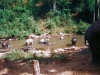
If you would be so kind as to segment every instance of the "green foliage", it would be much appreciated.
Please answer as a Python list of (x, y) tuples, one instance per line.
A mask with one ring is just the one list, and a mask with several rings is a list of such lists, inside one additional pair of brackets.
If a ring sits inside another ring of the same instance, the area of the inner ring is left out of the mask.
[(20, 39), (24, 39), (29, 35), (32, 33), (28, 31), (24, 31), (24, 30), (20, 32), (19, 33), (18, 38)]
[[(55, 32), (56, 27), (65, 28), (65, 30), (64, 31), (68, 33), (72, 32), (73, 33), (77, 33), (79, 30), (83, 35), (86, 29), (89, 25), (85, 22), (92, 23), (93, 18), (94, 8), (95, 0), (55, 0), (56, 2), (56, 8), (55, 12), (53, 8), (54, 4), (54, 0), (1, 0), (0, 3), (0, 37), (5, 38), (9, 37), (13, 35), (15, 36), (19, 36), (21, 39), (28, 35), (32, 33), (40, 35), (40, 34), (44, 33), (44, 29), (40, 29), (40, 28), (42, 25), (38, 23), (38, 20), (42, 18), (44, 21), (45, 19), (45, 25), (46, 29), (50, 30), (52, 33)], [(34, 20), (31, 20), (30, 16), (34, 18)], [(81, 22), (80, 22), (80, 18), (83, 21)], [(87, 25), (82, 24), (80, 23), (85, 23)], [(73, 28), (75, 26), (78, 28)], [(35, 20), (35, 23), (32, 22)]]
[[(0, 34), (1, 36), (0, 37), (4, 37), (5, 38), (13, 36), (12, 35), (16, 37), (17, 36), (19, 36), (19, 39), (25, 38), (26, 35), (29, 34), (30, 30), (28, 29), (31, 29), (32, 25), (30, 22), (29, 14), (28, 16), (27, 14), (29, 13), (26, 12), (22, 13), (24, 12), (20, 11), (21, 15), (20, 13), (20, 16), (19, 16), (15, 14), (14, 13), (12, 10), (1, 10), (0, 8), (0, 15), (1, 13), (0, 18), (1, 18), (0, 21), (1, 25), (0, 23), (0, 29), (1, 33)], [(17, 13), (18, 15), (18, 12)]]
[[(47, 13), (47, 17), (48, 15), (49, 20), (47, 20), (47, 23), (49, 23), (49, 25), (46, 27), (51, 29), (52, 27), (52, 25), (50, 26), (50, 22), (54, 23), (52, 22), (54, 22), (57, 27), (61, 27), (66, 26), (66, 22), (70, 19), (72, 18), (72, 17), (69, 11), (67, 14), (65, 12), (57, 11), (53, 14), (51, 10), (50, 12)], [(69, 22), (68, 21), (68, 23), (69, 23)]]
[(12, 60), (24, 60), (29, 58), (33, 58), (33, 54), (29, 52), (28, 53), (23, 51), (24, 50), (18, 50), (16, 49), (14, 50), (10, 53), (5, 55), (3, 58), (8, 58)]
[(66, 60), (67, 60), (67, 59), (66, 55), (62, 54), (60, 55), (54, 54), (53, 53), (51, 57), (45, 57), (47, 58), (35, 56), (34, 57), (35, 60), (39, 60), (39, 62), (47, 62), (57, 60), (62, 60), (60, 61), (64, 60), (62, 61)]
[(50, 11), (46, 13), (47, 18), (51, 18), (52, 17), (54, 13), (53, 14), (53, 10), (50, 10)]
[(62, 23), (61, 21), (61, 17), (59, 16), (55, 16), (54, 19), (54, 23), (55, 21), (56, 25), (60, 27)]
[(83, 9), (85, 5), (84, 1), (86, 0), (73, 0), (72, 2), (71, 9), (72, 7), (72, 12), (82, 12), (83, 10), (81, 9)]
[(95, 2), (95, 0), (87, 0), (86, 2), (86, 6), (88, 6), (89, 10), (92, 12), (94, 12)]
[(64, 31), (66, 33), (73, 33), (82, 35), (85, 34), (85, 33), (87, 29), (90, 25), (91, 24), (86, 23), (81, 20), (78, 22), (78, 23), (70, 19), (68, 21), (67, 19), (67, 24)]
[(70, 32), (67, 28), (66, 30), (65, 28), (64, 33), (70, 33)]
[(65, 12), (69, 12), (70, 10), (71, 1), (65, 0), (55, 0), (57, 1), (57, 5), (58, 9), (59, 9)]
[(39, 25), (36, 23), (35, 23), (32, 28), (33, 32), (34, 33), (38, 33)]
[(81, 34), (85, 34), (85, 33), (87, 29), (90, 25), (91, 24), (85, 23), (80, 20), (80, 21), (77, 25), (77, 32), (75, 33)]
[(42, 31), (44, 30), (39, 29), (40, 27), (37, 23), (33, 23), (35, 24), (31, 26), (33, 27), (31, 28), (32, 32), (38, 35), (45, 33)]
[(75, 14), (75, 16), (72, 16), (76, 19), (73, 19), (77, 21), (77, 19), (81, 19), (86, 22), (91, 23), (93, 20), (94, 9), (95, 7), (94, 8), (95, 2), (95, 0), (72, 0), (71, 10), (72, 8), (71, 12)]
[(6, 37), (6, 33), (2, 31), (0, 31), (0, 38), (5, 38)]
[(48, 29), (50, 29), (51, 33), (54, 31), (56, 26), (55, 27), (55, 23), (53, 19), (49, 19), (45, 24), (45, 27)]
[(81, 25), (77, 27), (79, 28), (78, 29), (76, 33), (79, 34), (85, 34), (86, 31), (89, 26), (90, 25)]
[(26, 12), (25, 8), (18, 6), (17, 6), (13, 8), (13, 11), (19, 14), (25, 12)]
[(12, 0), (3, 0), (1, 1), (0, 2), (1, 2), (0, 6), (2, 6), (2, 9), (11, 9), (11, 8), (10, 4), (14, 1)]
[(77, 5), (76, 9), (75, 7), (76, 12), (82, 12), (82, 9), (84, 6), (85, 5), (83, 1), (82, 1), (78, 4)]
[(45, 57), (47, 58), (43, 57), (39, 57), (34, 54), (33, 54), (30, 52), (25, 52), (22, 50), (15, 49), (13, 50), (12, 51), (12, 52), (7, 54), (2, 57), (3, 58), (7, 58), (11, 60), (25, 61), (26, 59), (26, 61), (35, 60), (39, 60), (39, 62), (46, 62), (56, 60), (62, 60), (60, 61), (64, 60), (63, 61), (67, 59), (66, 55), (63, 54), (59, 55), (54, 54), (50, 57)]
[(54, 59), (56, 59), (61, 60), (66, 59), (66, 55), (62, 54), (60, 55), (56, 55), (56, 54), (51, 57)]
[(2, 24), (6, 24), (8, 20), (9, 21), (10, 21), (11, 23), (14, 18), (14, 12), (10, 10), (1, 10), (0, 8), (0, 23)]

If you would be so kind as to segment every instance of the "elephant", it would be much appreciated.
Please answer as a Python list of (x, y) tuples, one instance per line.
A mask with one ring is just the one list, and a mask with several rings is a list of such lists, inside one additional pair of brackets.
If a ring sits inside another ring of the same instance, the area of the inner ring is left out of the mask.
[[(85, 43), (86, 46), (89, 46), (90, 50), (92, 54), (92, 58), (91, 62), (94, 64), (99, 64), (100, 66), (100, 20), (99, 20), (95, 22), (86, 30), (84, 39)], [(86, 42), (88, 42), (88, 45), (87, 44)]]
[(34, 44), (33, 43), (33, 39), (29, 39), (31, 38), (27, 39), (25, 42), (26, 46)]
[(76, 46), (77, 39), (74, 37), (72, 39), (71, 38), (72, 46)]
[(49, 42), (49, 38), (45, 39), (40, 39), (39, 44), (48, 44)]

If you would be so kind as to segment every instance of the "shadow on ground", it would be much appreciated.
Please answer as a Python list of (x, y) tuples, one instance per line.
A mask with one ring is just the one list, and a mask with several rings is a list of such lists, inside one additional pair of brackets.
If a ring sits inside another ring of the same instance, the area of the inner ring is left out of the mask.
[[(75, 51), (77, 50), (73, 51), (70, 51), (66, 52), (66, 58), (67, 58), (66, 60), (68, 61), (62, 60), (55, 60), (44, 62), (40, 62), (40, 75), (100, 75), (100, 66), (95, 65), (91, 64), (91, 52), (86, 48), (86, 49), (81, 50), (83, 51)], [(12, 67), (7, 67), (1, 70), (0, 71), (0, 75), (33, 75), (32, 73), (33, 71), (31, 70), (33, 70), (32, 66), (33, 66), (32, 62), (27, 62), (29, 61), (25, 62), (17, 62), (13, 61), (13, 63)]]

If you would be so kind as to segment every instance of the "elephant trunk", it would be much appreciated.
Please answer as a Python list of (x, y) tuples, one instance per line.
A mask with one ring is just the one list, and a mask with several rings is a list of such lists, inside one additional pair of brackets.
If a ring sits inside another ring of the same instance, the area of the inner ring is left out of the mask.
[(90, 45), (86, 42), (88, 41), (86, 35), (85, 36), (85, 40), (84, 38), (85, 42), (85, 45), (88, 46)]
[(85, 45), (88, 46), (89, 46), (89, 45), (86, 41), (85, 39)]

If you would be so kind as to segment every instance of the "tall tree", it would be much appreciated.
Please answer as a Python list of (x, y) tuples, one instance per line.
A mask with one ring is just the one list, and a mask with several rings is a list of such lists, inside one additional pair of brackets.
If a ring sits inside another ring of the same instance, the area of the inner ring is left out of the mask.
[(53, 9), (54, 13), (56, 9), (56, 0), (54, 0)]
[(99, 0), (95, 0), (95, 7), (94, 18), (94, 22), (98, 20), (99, 16)]

